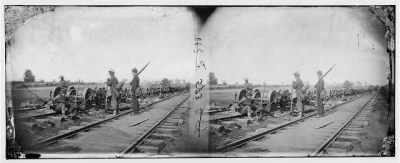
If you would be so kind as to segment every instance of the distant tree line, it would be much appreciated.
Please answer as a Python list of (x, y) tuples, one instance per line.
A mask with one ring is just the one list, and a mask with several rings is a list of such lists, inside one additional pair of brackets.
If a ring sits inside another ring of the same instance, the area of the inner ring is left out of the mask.
[(24, 74), (24, 82), (35, 82), (35, 77), (30, 69), (27, 69)]

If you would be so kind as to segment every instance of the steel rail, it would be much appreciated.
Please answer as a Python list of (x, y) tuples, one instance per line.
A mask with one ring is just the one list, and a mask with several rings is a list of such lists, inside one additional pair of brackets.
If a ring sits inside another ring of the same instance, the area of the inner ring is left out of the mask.
[[(63, 139), (74, 136), (81, 132), (86, 131), (92, 128), (93, 127), (111, 120), (128, 114), (133, 112), (133, 110), (132, 110), (125, 112), (105, 119), (94, 122), (90, 124), (76, 129), (69, 132), (51, 137), (40, 141), (34, 145), (37, 148), (41, 148), (57, 142), (58, 140)], [(139, 108), (144, 108), (158, 103), (172, 98), (182, 94), (177, 94), (156, 102), (142, 106)]]
[(226, 112), (226, 110), (214, 110), (210, 111), (205, 112), (207, 111), (204, 112), (204, 113), (209, 114), (213, 114), (222, 112)]
[[(258, 139), (263, 137), (267, 134), (269, 134), (288, 126), (294, 124), (298, 122), (303, 121), (318, 114), (318, 112), (316, 112), (302, 118), (288, 122), (279, 126), (273, 128), (263, 132), (250, 136), (240, 139), (225, 145), (220, 146), (215, 149), (218, 152), (223, 152), (231, 150), (239, 147), (246, 144), (247, 142)], [(346, 104), (355, 100), (359, 98), (355, 98), (355, 99), (350, 100), (334, 106), (328, 109), (326, 111), (334, 109), (342, 105)]]
[(34, 108), (36, 107), (32, 107), (30, 108), (22, 108), (14, 109), (13, 112), (24, 112), (33, 110), (37, 110), (45, 108), (46, 107)]
[(51, 112), (49, 113), (38, 114), (31, 116), (22, 116), (20, 117), (16, 116), (15, 119), (20, 120), (24, 120), (34, 118), (39, 118), (55, 115), (59, 114), (55, 112)]
[(166, 119), (178, 108), (191, 96), (188, 96), (183, 100), (178, 105), (162, 118), (148, 130), (145, 133), (132, 143), (126, 148), (122, 151), (120, 153), (121, 155), (125, 155), (129, 153), (134, 152), (137, 146), (143, 143), (144, 140), (148, 138), (159, 125)]
[(315, 157), (322, 153), (323, 152), (325, 148), (329, 146), (343, 131), (361, 112), (376, 96), (374, 96), (366, 102), (357, 112), (348, 119), (344, 125), (343, 125), (337, 130), (322, 144), (312, 153), (307, 156), (313, 157)]

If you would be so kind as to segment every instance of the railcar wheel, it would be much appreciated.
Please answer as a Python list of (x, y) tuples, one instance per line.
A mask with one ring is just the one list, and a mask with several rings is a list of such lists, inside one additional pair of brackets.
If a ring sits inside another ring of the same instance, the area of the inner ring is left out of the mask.
[(261, 98), (261, 93), (258, 88), (257, 90), (256, 88), (254, 98)]
[(278, 92), (274, 90), (270, 93), (269, 99), (271, 103), (272, 104), (277, 102), (278, 98)]
[(61, 93), (61, 87), (55, 87), (52, 91), (52, 98), (54, 98)]
[(69, 96), (73, 96), (77, 95), (77, 93), (75, 87), (71, 86), (69, 86), (67, 90), (67, 91), (66, 95)]
[(77, 94), (76, 90), (74, 89), (70, 89), (72, 90), (69, 90), (67, 94), (70, 96), (76, 96)]
[(247, 91), (244, 89), (242, 89), (239, 94), (239, 98), (238, 99), (239, 101), (247, 95)]
[(90, 99), (93, 93), (93, 90), (90, 88), (85, 88), (83, 92), (83, 100), (86, 101), (92, 101), (92, 99)]

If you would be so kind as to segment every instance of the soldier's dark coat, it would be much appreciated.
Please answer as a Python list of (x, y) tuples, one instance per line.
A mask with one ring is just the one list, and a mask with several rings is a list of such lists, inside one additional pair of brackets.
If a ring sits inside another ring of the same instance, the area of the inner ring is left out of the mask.
[(324, 80), (323, 79), (319, 79), (315, 86), (315, 87), (317, 91), (317, 96), (320, 97), (322, 90), (323, 92), (324, 86)]
[(138, 102), (136, 90), (138, 89), (140, 80), (138, 76), (139, 75), (135, 75), (131, 82), (130, 83), (132, 95), (132, 108), (134, 113), (138, 113), (139, 111), (139, 102)]
[(317, 103), (319, 114), (321, 117), (323, 114), (323, 109), (324, 111), (323, 104), (322, 98), (324, 97), (321, 97), (321, 93), (324, 89), (324, 81), (321, 77), (316, 84), (315, 87), (317, 91)]

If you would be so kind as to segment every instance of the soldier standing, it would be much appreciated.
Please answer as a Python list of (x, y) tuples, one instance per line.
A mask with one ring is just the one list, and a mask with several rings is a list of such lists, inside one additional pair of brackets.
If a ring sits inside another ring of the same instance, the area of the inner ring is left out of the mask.
[(65, 94), (67, 90), (68, 86), (68, 82), (64, 80), (64, 76), (60, 75), (62, 76), (59, 76), (60, 80), (58, 84), (58, 85), (61, 89), (61, 92), (59, 93)]
[(135, 113), (135, 114), (139, 113), (139, 104), (136, 91), (138, 89), (140, 80), (138, 76), (138, 72), (136, 68), (133, 68), (132, 71), (133, 78), (131, 82), (130, 83), (132, 95), (132, 105), (133, 113)]
[(138, 112), (139, 114), (139, 102), (138, 100), (136, 91), (139, 87), (139, 83), (140, 81), (138, 72), (136, 68), (133, 68), (132, 71), (133, 78), (130, 84), (131, 85), (132, 99), (132, 107), (133, 113), (137, 114)]
[(292, 86), (294, 90), (295, 88), (296, 93), (297, 101), (296, 105), (298, 110), (299, 108), (300, 112), (299, 116), (301, 117), (305, 116), (303, 114), (304, 110), (303, 101), (304, 97), (303, 90), (304, 85), (302, 80), (300, 78), (300, 73), (298, 72), (296, 72), (293, 74), (296, 80), (294, 82), (293, 80)]
[(110, 88), (111, 94), (111, 101), (110, 103), (112, 111), (113, 109), (113, 114), (115, 115), (119, 114), (118, 100), (119, 96), (118, 87), (117, 89), (118, 84), (118, 80), (115, 75), (115, 71), (112, 69), (108, 70), (110, 77), (111, 78), (107, 79), (107, 84)]
[(322, 74), (323, 76), (323, 74), (321, 70), (320, 69), (317, 73), (318, 78), (318, 82), (316, 83), (315, 87), (317, 91), (317, 105), (320, 118), (322, 115), (323, 117), (324, 112), (323, 99), (325, 89), (324, 88), (324, 82)]

